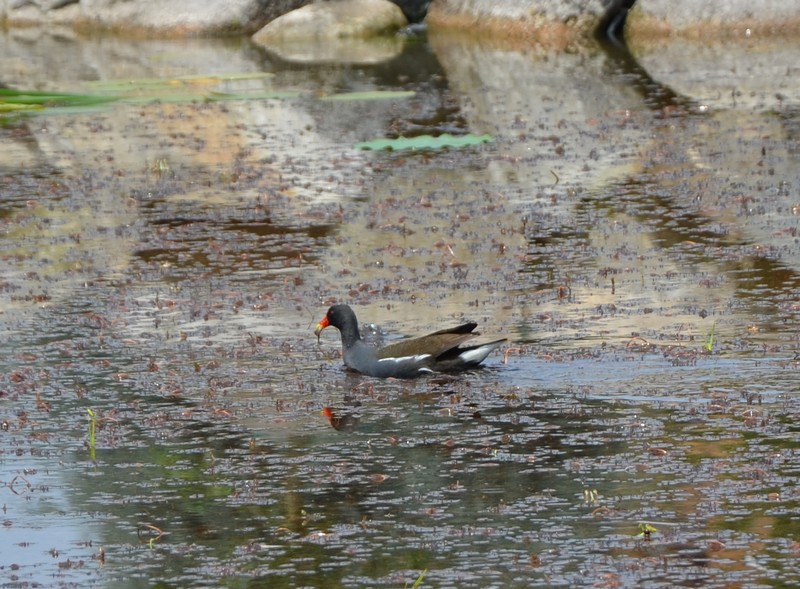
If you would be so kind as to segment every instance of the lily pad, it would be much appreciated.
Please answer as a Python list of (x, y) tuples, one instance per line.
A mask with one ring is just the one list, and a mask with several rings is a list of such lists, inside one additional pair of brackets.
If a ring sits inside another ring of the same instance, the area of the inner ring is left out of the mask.
[(369, 150), (387, 150), (396, 151), (412, 149), (439, 149), (451, 147), (462, 147), (476, 145), (493, 141), (493, 137), (487, 134), (483, 135), (466, 134), (458, 136), (443, 134), (438, 136), (422, 135), (413, 138), (379, 139), (354, 144), (356, 149)]

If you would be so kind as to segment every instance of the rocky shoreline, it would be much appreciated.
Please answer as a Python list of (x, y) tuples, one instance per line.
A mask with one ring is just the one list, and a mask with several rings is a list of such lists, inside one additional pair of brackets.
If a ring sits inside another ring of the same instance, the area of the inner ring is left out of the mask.
[[(701, 3), (690, 0), (586, 0), (580, 2), (564, 2), (560, 0), (431, 0), (332, 0), (320, 3), (301, 0), (190, 0), (177, 5), (153, 0), (1, 0), (0, 20), (6, 28), (41, 26), (67, 26), (83, 32), (106, 31), (121, 34), (154, 37), (245, 35), (267, 37), (262, 28), (284, 29), (292, 23), (294, 39), (303, 34), (297, 25), (306, 26), (306, 37), (324, 35), (332, 38), (361, 37), (395, 31), (410, 23), (425, 22), (438, 29), (458, 29), (559, 47), (604, 33), (609, 24), (625, 22), (624, 37), (629, 43), (646, 45), (675, 37), (698, 40), (749, 38), (753, 36), (792, 36), (800, 33), (800, 0), (719, 0)], [(353, 26), (354, 14), (359, 14), (359, 26)], [(292, 16), (299, 8), (303, 19)]]

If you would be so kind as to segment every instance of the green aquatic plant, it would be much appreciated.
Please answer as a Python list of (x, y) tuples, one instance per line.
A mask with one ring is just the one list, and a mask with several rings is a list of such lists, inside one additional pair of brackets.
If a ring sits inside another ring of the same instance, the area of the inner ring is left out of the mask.
[(715, 332), (715, 323), (712, 323), (711, 329), (706, 339), (705, 346), (707, 353), (711, 353), (714, 344)]
[(361, 91), (327, 95), (320, 98), (320, 100), (327, 101), (382, 100), (408, 98), (413, 97), (416, 93), (413, 91)]
[(54, 112), (64, 109), (79, 110), (83, 111), (101, 108), (111, 102), (118, 100), (117, 96), (91, 94), (81, 94), (19, 90), (7, 88), (0, 88), (0, 117), (7, 117), (24, 114), (35, 114), (41, 112)]
[(237, 91), (242, 82), (263, 79), (273, 74), (254, 72), (221, 76), (205, 75), (158, 79), (120, 80), (104, 80), (88, 83), (89, 93), (53, 92), (0, 88), (0, 120), (24, 115), (93, 112), (107, 107), (110, 103), (121, 102), (133, 104), (159, 102), (180, 103), (198, 101), (215, 101), (281, 99), (298, 97), (301, 93), (264, 89)]
[(156, 525), (148, 523), (140, 523), (137, 530), (137, 535), (140, 541), (145, 542), (145, 537), (149, 548), (153, 549), (156, 542), (166, 535), (165, 531)]
[(364, 150), (383, 150), (398, 151), (405, 150), (440, 149), (452, 147), (463, 147), (477, 145), (493, 141), (493, 137), (489, 135), (478, 135), (470, 134), (455, 136), (446, 133), (438, 136), (422, 135), (410, 138), (401, 137), (393, 139), (379, 139), (356, 143), (354, 148)]
[(427, 569), (424, 569), (420, 574), (411, 587), (411, 589), (418, 589), (422, 586), (422, 582), (427, 572)]
[(640, 531), (637, 537), (641, 537), (646, 540), (650, 540), (652, 534), (659, 530), (650, 524), (645, 522), (641, 522), (638, 527)]
[(122, 102), (136, 104), (157, 102), (164, 103), (186, 103), (198, 101), (241, 101), (296, 98), (302, 94), (298, 91), (275, 90), (261, 87), (255, 88), (250, 84), (242, 84), (272, 77), (274, 74), (263, 72), (245, 72), (245, 73), (222, 75), (204, 75), (182, 76), (171, 78), (102, 80), (91, 82), (90, 86), (101, 93), (119, 96)]
[(62, 106), (84, 106), (105, 103), (117, 100), (118, 96), (93, 94), (81, 94), (19, 90), (8, 88), (0, 88), (0, 105), (11, 108), (18, 106), (36, 107), (40, 108)]
[(89, 444), (90, 456), (93, 461), (95, 457), (96, 443), (96, 439), (97, 419), (96, 415), (92, 409), (86, 409), (89, 416)]

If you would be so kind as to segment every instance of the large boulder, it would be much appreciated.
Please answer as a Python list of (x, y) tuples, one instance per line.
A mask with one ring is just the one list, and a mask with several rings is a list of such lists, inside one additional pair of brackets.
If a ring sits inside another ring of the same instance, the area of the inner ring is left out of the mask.
[(625, 27), (626, 39), (635, 45), (657, 42), (665, 37), (677, 36), (705, 41), (714, 38), (748, 38), (756, 36), (795, 35), (800, 31), (800, 0), (710, 0), (699, 2), (695, 0), (637, 0), (630, 12)]
[(619, 0), (582, 0), (578, 1), (528, 0), (436, 0), (429, 9), (427, 20), (432, 27), (451, 28), (474, 31), (493, 32), (504, 37), (524, 38), (536, 43), (557, 47), (566, 46), (581, 38), (592, 36), (598, 28), (620, 4)]
[(270, 22), (253, 36), (253, 40), (259, 44), (268, 45), (279, 43), (302, 43), (322, 39), (367, 38), (393, 33), (409, 24), (402, 11), (396, 4), (386, 0), (334, 0), (306, 5), (286, 14)]
[(409, 23), (401, 9), (395, 4), (387, 0), (333, 0), (308, 5), (286, 14), (269, 23), (253, 36), (253, 41), (263, 46), (278, 57), (287, 61), (310, 63), (332, 62), (365, 64), (382, 62), (394, 57), (402, 51), (403, 40), (394, 34)]
[(146, 34), (156, 36), (214, 35), (252, 33), (271, 20), (304, 4), (310, 0), (184, 0), (180, 2), (164, 2), (160, 0), (9, 0), (4, 3), (0, 1), (0, 20), (5, 19), (10, 26), (57, 24), (134, 34)]

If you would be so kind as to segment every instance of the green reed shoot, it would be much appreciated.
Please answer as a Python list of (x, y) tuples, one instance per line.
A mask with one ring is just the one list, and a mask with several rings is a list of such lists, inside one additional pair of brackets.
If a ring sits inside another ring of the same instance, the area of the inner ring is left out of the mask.
[(705, 344), (705, 348), (708, 353), (711, 353), (713, 347), (715, 335), (715, 323), (712, 323), (712, 326), (710, 332), (707, 337)]
[(87, 409), (89, 417), (89, 442), (90, 456), (92, 460), (94, 460), (96, 447), (96, 439), (97, 419), (96, 415), (92, 409)]

